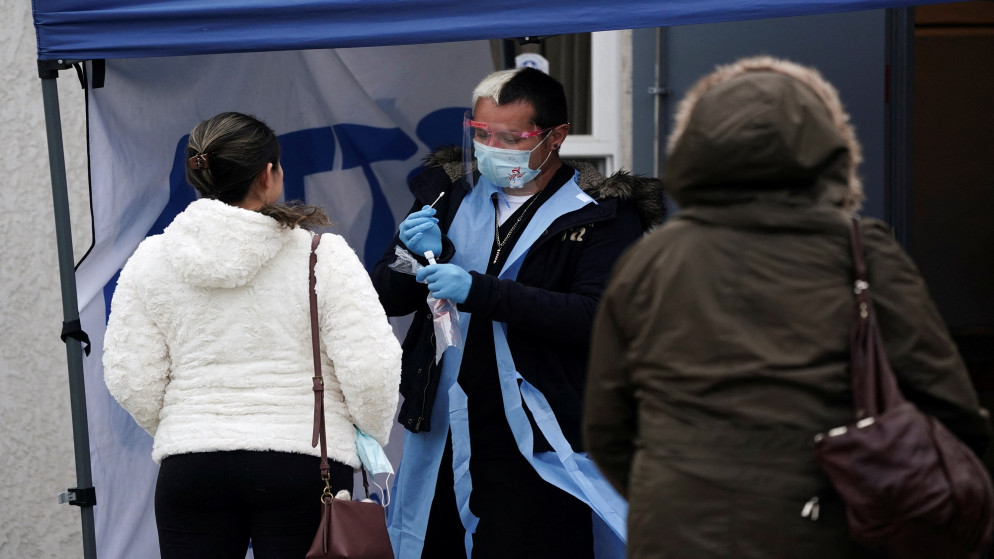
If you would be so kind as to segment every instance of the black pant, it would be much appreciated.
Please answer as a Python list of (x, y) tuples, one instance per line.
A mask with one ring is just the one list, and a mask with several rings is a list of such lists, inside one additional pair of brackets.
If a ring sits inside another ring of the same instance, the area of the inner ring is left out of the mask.
[[(470, 469), (473, 485), (469, 509), (480, 519), (473, 537), (473, 559), (581, 559), (593, 557), (592, 511), (588, 505), (543, 480), (518, 452), (509, 452), (505, 458), (470, 459)], [(447, 441), (441, 464), (427, 528), (422, 559), (451, 559), (465, 556), (465, 532), (458, 514), (453, 484), (451, 444)]]
[[(256, 559), (302, 559), (311, 544), (320, 519), (320, 495), (324, 487), (319, 471), (319, 458), (295, 453), (248, 451), (218, 452), (182, 454), (166, 457), (161, 463), (155, 492), (155, 513), (162, 559), (244, 559), (251, 539)], [(335, 492), (343, 489), (352, 490), (353, 472), (350, 466), (331, 462), (331, 485)]]

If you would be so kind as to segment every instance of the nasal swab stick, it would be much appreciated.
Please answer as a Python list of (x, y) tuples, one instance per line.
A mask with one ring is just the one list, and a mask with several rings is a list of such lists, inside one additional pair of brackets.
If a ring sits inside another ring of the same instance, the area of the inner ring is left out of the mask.
[[(436, 264), (433, 251), (429, 250), (425, 251), (424, 255), (430, 264)], [(432, 208), (445, 194), (445, 191), (442, 191), (438, 196), (434, 202), (428, 207)]]
[(436, 199), (429, 207), (431, 208), (445, 195), (445, 191), (444, 191), (440, 193)]

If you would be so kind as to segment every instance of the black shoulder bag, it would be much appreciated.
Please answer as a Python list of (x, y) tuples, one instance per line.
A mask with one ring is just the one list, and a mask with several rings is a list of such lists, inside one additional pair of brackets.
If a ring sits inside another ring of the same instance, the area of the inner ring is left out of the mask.
[(854, 540), (870, 548), (883, 550), (892, 558), (984, 558), (991, 543), (994, 518), (994, 493), (988, 472), (976, 455), (935, 418), (923, 413), (903, 397), (888, 362), (868, 289), (859, 218), (853, 218), (851, 241), (856, 274), (855, 285), (857, 311), (850, 339), (853, 395), (857, 421), (816, 436), (815, 451), (817, 460), (846, 504), (850, 534)]

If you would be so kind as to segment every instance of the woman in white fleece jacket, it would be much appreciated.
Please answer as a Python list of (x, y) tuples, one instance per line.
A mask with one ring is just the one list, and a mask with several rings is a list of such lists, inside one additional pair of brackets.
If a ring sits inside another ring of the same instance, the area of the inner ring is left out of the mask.
[[(187, 180), (202, 194), (159, 235), (144, 240), (123, 268), (113, 298), (104, 346), (104, 380), (111, 394), (154, 439), (152, 457), (160, 466), (154, 503), (162, 558), (244, 558), (250, 539), (256, 558), (305, 556), (320, 517), (319, 449), (311, 448), (313, 412), (313, 362), (309, 315), (308, 263), (312, 234), (301, 227), (327, 225), (327, 217), (318, 207), (278, 205), (284, 184), (279, 145), (273, 130), (255, 118), (237, 113), (223, 113), (199, 123), (191, 133), (187, 149)], [(358, 467), (353, 425), (386, 445), (397, 404), (401, 351), (368, 276), (354, 252), (339, 235), (324, 234), (318, 249), (316, 271), (328, 446), (332, 490), (352, 489), (353, 469)]]

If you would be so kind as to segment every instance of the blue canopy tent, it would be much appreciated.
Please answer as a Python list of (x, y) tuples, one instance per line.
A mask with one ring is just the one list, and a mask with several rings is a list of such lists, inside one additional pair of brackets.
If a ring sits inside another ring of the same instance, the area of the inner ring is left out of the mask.
[(105, 58), (174, 56), (200, 54), (372, 46), (521, 37), (783, 17), (886, 8), (944, 1), (914, 0), (673, 0), (506, 0), (499, 2), (432, 0), (296, 0), (288, 3), (269, 0), (224, 0), (212, 2), (139, 0), (129, 1), (85, 0), (32, 0), (40, 61), (101, 59)]
[(82, 355), (86, 336), (80, 328), (57, 86), (57, 73), (82, 61), (118, 58), (167, 57), (208, 54), (358, 47), (542, 36), (584, 32), (670, 26), (901, 7), (949, 0), (670, 0), (505, 0), (498, 2), (431, 0), (217, 0), (210, 2), (142, 0), (32, 0), (48, 142), (64, 315), (63, 338), (66, 342), (77, 476), (76, 486), (68, 492), (68, 502), (81, 507), (85, 558), (96, 557), (93, 514), (96, 493), (92, 485)]

